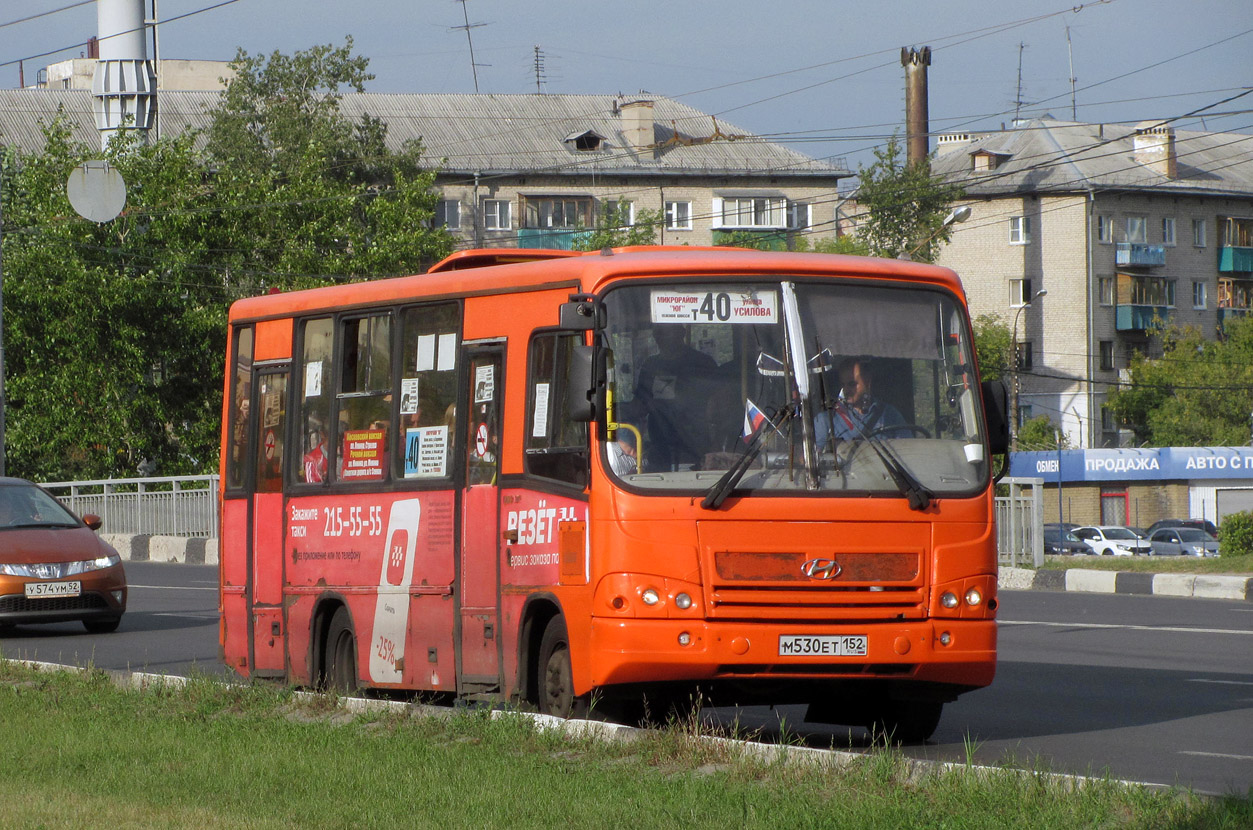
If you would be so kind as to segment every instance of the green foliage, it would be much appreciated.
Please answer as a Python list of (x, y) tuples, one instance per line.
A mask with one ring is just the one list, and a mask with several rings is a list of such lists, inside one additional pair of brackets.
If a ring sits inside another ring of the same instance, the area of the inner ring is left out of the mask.
[(977, 316), (972, 325), (976, 352), (982, 380), (997, 380), (1009, 374), (1013, 357), (1012, 337), (1009, 326), (996, 314), (985, 314)]
[(1222, 340), (1208, 340), (1195, 328), (1170, 326), (1158, 331), (1162, 347), (1161, 357), (1133, 356), (1129, 369), (1130, 383), (1110, 393), (1107, 404), (1119, 419), (1135, 433), (1137, 442), (1155, 446), (1230, 446), (1250, 443), (1250, 417), (1253, 412), (1253, 319), (1241, 318), (1226, 320)]
[(664, 219), (660, 211), (640, 210), (632, 224), (629, 203), (620, 199), (615, 206), (605, 205), (599, 225), (595, 230), (577, 235), (571, 249), (582, 251), (593, 251), (601, 249), (655, 244), (658, 230), (662, 227)]
[[(1019, 449), (1025, 451), (1031, 451), (1054, 450), (1058, 448), (1058, 428), (1046, 415), (1039, 415), (1025, 422), (1018, 432), (1017, 440)], [(1061, 449), (1070, 449), (1070, 443), (1064, 431), (1061, 436)]]
[(907, 255), (915, 261), (933, 262), (938, 254), (939, 246), (950, 238), (951, 228), (942, 224), (952, 203), (965, 195), (959, 186), (948, 184), (931, 175), (929, 163), (907, 164), (900, 144), (894, 135), (884, 147), (875, 151), (875, 163), (859, 170), (860, 184), (857, 193), (857, 203), (867, 216), (857, 232), (874, 256), (897, 258)]
[(1222, 557), (1245, 556), (1253, 554), (1253, 512), (1245, 511), (1225, 515), (1218, 533), (1220, 545), (1220, 553)]
[(77, 218), (64, 193), (70, 170), (101, 153), (70, 141), (70, 128), (59, 119), (46, 126), (44, 151), (26, 156), (8, 149), (3, 160), (7, 472), (44, 481), (127, 476), (149, 468), (163, 475), (212, 472), (217, 466), (226, 312), (231, 301), (273, 288), (292, 289), (351, 279), (417, 272), (452, 249), (450, 236), (427, 227), (434, 210), (433, 175), (419, 168), (419, 147), (388, 152), (382, 125), (369, 117), (355, 124), (339, 114), (336, 90), (367, 81), (364, 59), (350, 57), (344, 48), (319, 47), (296, 55), (254, 59), (241, 52), (235, 63), (238, 74), (211, 115), (206, 152), (190, 134), (146, 144), (125, 133), (104, 154), (128, 182), (127, 208), (119, 218), (99, 225)]

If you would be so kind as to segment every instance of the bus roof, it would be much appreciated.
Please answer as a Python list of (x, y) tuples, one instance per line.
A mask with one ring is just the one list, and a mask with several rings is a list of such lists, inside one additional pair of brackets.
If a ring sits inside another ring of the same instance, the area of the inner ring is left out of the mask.
[(596, 293), (606, 282), (623, 277), (639, 278), (685, 276), (702, 279), (730, 276), (775, 275), (854, 277), (921, 282), (946, 287), (964, 297), (958, 276), (948, 268), (899, 260), (831, 254), (772, 252), (730, 247), (636, 246), (583, 253), (529, 249), (480, 249), (458, 252), (436, 264), (425, 274), (359, 282), (242, 299), (231, 305), (231, 321), (270, 319), (306, 313), (391, 303), (407, 299), (438, 299), (562, 287), (585, 293)]

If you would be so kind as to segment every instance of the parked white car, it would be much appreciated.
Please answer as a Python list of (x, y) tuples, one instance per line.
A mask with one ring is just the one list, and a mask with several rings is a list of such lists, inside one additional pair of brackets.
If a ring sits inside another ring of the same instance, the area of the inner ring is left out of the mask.
[(1083, 526), (1070, 531), (1090, 548), (1094, 554), (1103, 555), (1130, 556), (1139, 554), (1148, 555), (1154, 551), (1150, 542), (1138, 536), (1135, 532), (1124, 526)]

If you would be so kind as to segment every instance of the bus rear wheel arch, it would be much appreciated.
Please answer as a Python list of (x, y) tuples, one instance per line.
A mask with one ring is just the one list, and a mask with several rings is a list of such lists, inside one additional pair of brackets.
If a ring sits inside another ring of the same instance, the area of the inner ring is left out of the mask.
[(357, 670), (357, 649), (356, 638), (349, 612), (346, 606), (341, 605), (332, 614), (322, 642), (319, 678), (321, 688), (343, 694), (354, 693), (360, 686)]

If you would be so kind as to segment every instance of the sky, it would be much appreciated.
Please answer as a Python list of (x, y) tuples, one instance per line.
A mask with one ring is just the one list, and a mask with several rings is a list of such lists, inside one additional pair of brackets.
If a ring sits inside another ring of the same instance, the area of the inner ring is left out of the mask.
[[(240, 48), (251, 54), (291, 53), (319, 44), (342, 45), (348, 35), (375, 75), (368, 92), (475, 93), (524, 94), (547, 93), (662, 95), (717, 117), (719, 121), (787, 145), (816, 159), (843, 160), (853, 170), (873, 162), (873, 151), (894, 133), (904, 133), (904, 70), (900, 64), (900, 47), (932, 47), (929, 105), (932, 132), (995, 130), (1019, 117), (1072, 118), (1072, 75), (1077, 120), (1107, 123), (1176, 118), (1175, 128), (1253, 133), (1253, 95), (1218, 103), (1253, 87), (1253, 4), (1248, 0), (1098, 0), (1082, 4), (1057, 0), (802, 0), (693, 2), (552, 0), (537, 4), (494, 0), (156, 0), (161, 58), (230, 60)], [(79, 56), (96, 28), (96, 3), (77, 0), (25, 0), (0, 10), (0, 86), (18, 87), (21, 60), (28, 86), (47, 64)]]

